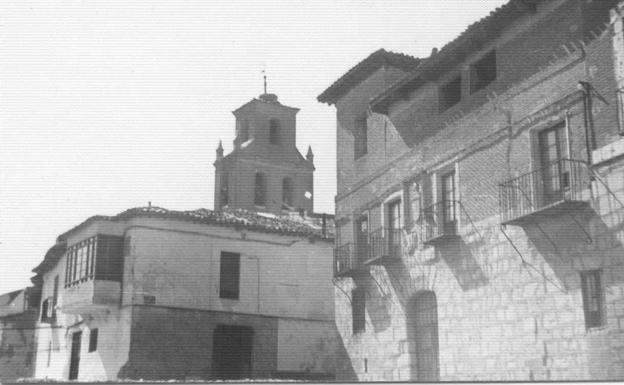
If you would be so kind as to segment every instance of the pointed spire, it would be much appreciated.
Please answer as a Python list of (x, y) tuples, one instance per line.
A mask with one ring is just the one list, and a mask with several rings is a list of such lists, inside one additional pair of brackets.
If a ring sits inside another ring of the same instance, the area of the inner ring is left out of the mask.
[(216, 149), (217, 155), (217, 159), (219, 159), (223, 158), (223, 154), (224, 150), (222, 145), (222, 141), (220, 139), (219, 144), (217, 150)]
[(313, 163), (314, 159), (314, 155), (312, 151), (311, 146), (309, 146), (306, 157), (306, 159), (312, 163)]

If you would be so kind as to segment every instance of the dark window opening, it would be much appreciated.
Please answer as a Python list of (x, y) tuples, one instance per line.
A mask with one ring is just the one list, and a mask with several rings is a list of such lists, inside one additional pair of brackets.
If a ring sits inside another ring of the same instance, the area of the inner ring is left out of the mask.
[(457, 77), (439, 88), (439, 100), (440, 112), (442, 112), (456, 104), (461, 100), (461, 77)]
[(282, 196), (283, 208), (287, 209), (288, 210), (292, 210), (293, 208), (293, 183), (291, 179), (287, 177), (283, 179), (282, 184)]
[(497, 75), (496, 62), (496, 51), (491, 51), (471, 66), (470, 73), (471, 93), (475, 92), (484, 88), (496, 79)]
[(97, 329), (93, 329), (90, 331), (89, 346), (88, 352), (93, 352), (97, 350), (98, 336), (98, 329), (96, 328)]
[(240, 254), (228, 252), (221, 252), (220, 267), (220, 288), (219, 292), (220, 298), (233, 299), (239, 299), (240, 262)]
[(365, 116), (356, 120), (354, 124), (354, 159), (357, 159), (363, 156), (367, 153), (367, 121)]
[(262, 173), (256, 173), (255, 177), (254, 204), (260, 206), (266, 206), (266, 190), (267, 186), (266, 181), (266, 176)]
[(582, 294), (586, 326), (588, 329), (602, 326), (604, 323), (604, 312), (603, 308), (604, 300), (604, 291), (602, 286), (600, 269), (589, 271), (581, 272), (581, 280)]
[(271, 119), (270, 122), (270, 130), (269, 135), (270, 143), (276, 145), (280, 144), (280, 124), (279, 120), (275, 119)]
[(366, 292), (362, 289), (353, 289), (352, 292), (352, 310), (353, 334), (361, 333), (365, 331), (365, 326), (366, 322), (365, 315), (365, 309), (366, 303), (365, 296)]

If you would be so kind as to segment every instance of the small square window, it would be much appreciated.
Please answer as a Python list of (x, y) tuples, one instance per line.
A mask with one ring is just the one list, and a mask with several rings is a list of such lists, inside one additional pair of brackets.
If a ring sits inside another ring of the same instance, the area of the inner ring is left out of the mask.
[(89, 346), (89, 352), (93, 352), (97, 350), (98, 336), (98, 329), (96, 328), (97, 329), (93, 329), (90, 331)]
[(460, 102), (461, 98), (461, 76), (460, 76), (450, 81), (444, 85), (440, 87), (439, 92), (439, 99), (440, 113)]
[(605, 317), (604, 310), (604, 292), (601, 280), (601, 270), (592, 270), (590, 271), (581, 272), (581, 282), (585, 321), (587, 329), (603, 326)]

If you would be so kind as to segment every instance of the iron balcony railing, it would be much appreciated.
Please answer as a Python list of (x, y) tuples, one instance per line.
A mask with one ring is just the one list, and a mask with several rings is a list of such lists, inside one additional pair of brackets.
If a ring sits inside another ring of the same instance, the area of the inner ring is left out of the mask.
[(361, 264), (353, 250), (351, 243), (347, 243), (334, 249), (334, 275), (339, 276), (346, 275), (353, 271), (358, 270)]
[(454, 200), (444, 200), (424, 208), (421, 212), (421, 238), (425, 244), (429, 243), (436, 240), (457, 236), (457, 211), (459, 206), (459, 202)]
[(400, 259), (402, 247), (402, 230), (393, 228), (379, 228), (371, 233), (369, 237), (369, 261), (379, 261), (383, 259)]
[(563, 202), (578, 202), (587, 201), (588, 197), (584, 193), (590, 182), (590, 173), (586, 164), (581, 161), (566, 159), (562, 159), (550, 163), (544, 167), (509, 180), (499, 185), (499, 197), (501, 221), (504, 224), (512, 222)]

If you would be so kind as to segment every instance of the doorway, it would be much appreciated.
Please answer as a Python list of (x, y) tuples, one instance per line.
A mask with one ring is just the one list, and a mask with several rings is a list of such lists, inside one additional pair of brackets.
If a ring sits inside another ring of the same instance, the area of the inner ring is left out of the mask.
[(79, 372), (80, 352), (81, 348), (82, 331), (77, 331), (72, 334), (71, 354), (70, 359), (69, 380), (77, 380)]
[(439, 357), (438, 334), (437, 300), (434, 292), (430, 291), (423, 291), (415, 296), (409, 303), (407, 324), (408, 328), (408, 336), (410, 344), (412, 375), (412, 379), (426, 382), (439, 381)]
[(252, 360), (253, 338), (253, 328), (245, 326), (223, 325), (218, 325), (215, 329), (213, 335), (213, 374), (216, 379), (239, 379), (252, 378)]

